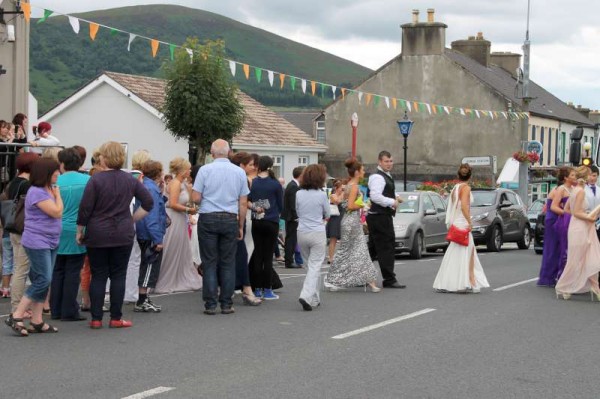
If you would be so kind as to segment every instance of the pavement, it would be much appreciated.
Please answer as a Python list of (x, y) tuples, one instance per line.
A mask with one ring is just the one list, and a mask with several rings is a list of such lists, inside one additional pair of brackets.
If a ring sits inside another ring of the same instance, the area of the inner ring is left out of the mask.
[[(481, 262), (492, 287), (477, 294), (445, 294), (433, 292), (432, 287), (443, 253), (429, 254), (419, 261), (402, 256), (397, 259), (396, 272), (406, 289), (385, 289), (380, 293), (365, 292), (360, 288), (337, 292), (322, 292), (322, 306), (311, 312), (303, 312), (297, 300), (305, 270), (277, 269), (284, 283), (279, 300), (267, 302), (257, 308), (243, 306), (239, 296), (235, 298), (235, 315), (204, 316), (200, 292), (154, 297), (155, 302), (164, 306), (161, 314), (132, 313), (132, 305), (126, 306), (125, 317), (134, 321), (134, 328), (90, 330), (85, 322), (57, 322), (58, 334), (17, 337), (4, 325), (0, 325), (1, 358), (3, 362), (0, 372), (0, 398), (212, 398), (596, 398), (599, 358), (595, 351), (599, 332), (600, 303), (590, 301), (589, 295), (574, 296), (570, 301), (556, 299), (553, 290), (534, 286), (542, 257), (533, 252), (506, 245), (500, 254), (480, 251)], [(0, 301), (0, 314), (9, 313), (8, 300)]]

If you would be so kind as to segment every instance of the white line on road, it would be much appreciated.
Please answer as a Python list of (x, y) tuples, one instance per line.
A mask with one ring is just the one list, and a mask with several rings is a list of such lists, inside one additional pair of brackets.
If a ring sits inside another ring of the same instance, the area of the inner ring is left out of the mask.
[(331, 337), (333, 339), (343, 339), (363, 333), (367, 332), (383, 327), (402, 321), (416, 317), (435, 311), (436, 309), (431, 308), (427, 308), (422, 310), (409, 314), (395, 318), (384, 321), (379, 323), (368, 326), (352, 331), (342, 334)]
[(436, 261), (439, 259), (435, 258), (432, 258), (428, 259), (424, 259), (418, 261), (420, 262), (429, 262)]
[(141, 399), (167, 392), (176, 389), (172, 387), (161, 387), (163, 386), (159, 387), (142, 392), (138, 393), (122, 398), (123, 399)]
[(519, 282), (501, 287), (493, 289), (494, 292), (502, 291), (507, 289), (511, 288), (525, 284), (539, 280), (537, 276), (536, 278), (534, 278)]
[(10, 314), (6, 314), (4, 315), (0, 315), (0, 318), (6, 317), (10, 316)]

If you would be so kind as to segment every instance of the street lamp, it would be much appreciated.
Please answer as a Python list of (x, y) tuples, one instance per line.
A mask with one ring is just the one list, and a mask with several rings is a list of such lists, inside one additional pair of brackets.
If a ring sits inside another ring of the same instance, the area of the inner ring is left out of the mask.
[(358, 117), (357, 112), (353, 113), (351, 117), (352, 137), (352, 158), (356, 158), (356, 149), (357, 133), (358, 121)]
[(403, 145), (404, 153), (404, 177), (403, 175), (404, 182), (404, 186), (403, 191), (407, 191), (407, 140), (410, 133), (411, 133), (414, 122), (408, 119), (407, 114), (405, 110), (404, 119), (397, 121), (398, 126), (401, 134), (404, 138), (404, 147)]
[(583, 144), (583, 148), (585, 152), (585, 155), (582, 160), (582, 165), (590, 167), (593, 163), (592, 157), (591, 159), (590, 154), (590, 150), (592, 149), (592, 145), (590, 142), (586, 142)]

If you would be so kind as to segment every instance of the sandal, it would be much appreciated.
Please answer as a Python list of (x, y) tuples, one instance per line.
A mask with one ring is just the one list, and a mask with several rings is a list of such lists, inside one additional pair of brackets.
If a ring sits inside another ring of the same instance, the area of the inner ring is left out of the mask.
[[(22, 324), (24, 319), (20, 318), (14, 318), (11, 313), (6, 321), (5, 321), (18, 336), (23, 337), (27, 337), (29, 334), (29, 330)], [(21, 322), (21, 325), (17, 324)], [(9, 325), (9, 321), (10, 319), (10, 323)]]
[(253, 294), (247, 294), (243, 293), (242, 296), (243, 301), (244, 305), (251, 306), (257, 306), (261, 305), (262, 301), (262, 300), (258, 298)]
[[(30, 323), (30, 327), (26, 330), (30, 333), (57, 333), (58, 329), (49, 324), (43, 322), (38, 324), (32, 323)], [(44, 326), (47, 326), (47, 329), (44, 329)]]

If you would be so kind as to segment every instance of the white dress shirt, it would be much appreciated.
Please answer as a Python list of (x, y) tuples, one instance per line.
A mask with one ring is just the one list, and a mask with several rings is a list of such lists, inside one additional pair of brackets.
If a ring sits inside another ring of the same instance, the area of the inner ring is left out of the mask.
[[(384, 177), (376, 173), (369, 177), (368, 185), (370, 193), (370, 198), (372, 202), (383, 207), (392, 207), (396, 205), (396, 199), (383, 196), (383, 192), (386, 183)], [(392, 177), (390, 173), (384, 172), (379, 166), (377, 169), (382, 172), (387, 174), (391, 179)]]
[(596, 185), (596, 193), (594, 194), (592, 189), (590, 185), (586, 185), (585, 188), (585, 192), (587, 203), (587, 207), (586, 211), (589, 212), (595, 208), (599, 205), (600, 205), (600, 187)]

